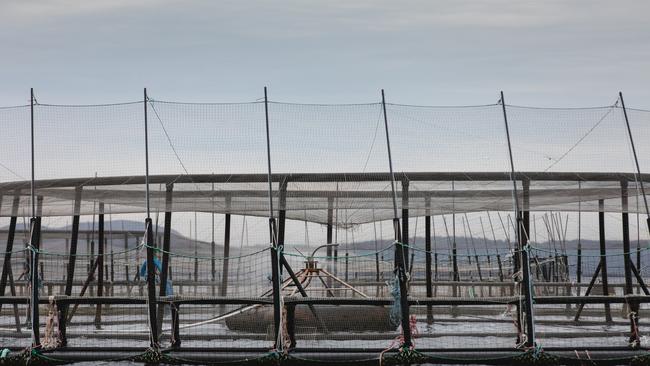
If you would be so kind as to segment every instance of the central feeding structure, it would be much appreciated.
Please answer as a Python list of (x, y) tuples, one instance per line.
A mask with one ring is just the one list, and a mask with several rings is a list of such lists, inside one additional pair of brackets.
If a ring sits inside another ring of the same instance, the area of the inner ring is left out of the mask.
[[(27, 347), (32, 358), (44, 361), (91, 361), (125, 359), (147, 362), (407, 362), (483, 363), (524, 362), (532, 357), (549, 363), (572, 362), (587, 357), (604, 362), (645, 358), (647, 345), (648, 280), (648, 232), (644, 185), (646, 181), (650, 112), (617, 105), (580, 109), (539, 109), (498, 104), (472, 107), (428, 107), (375, 103), (360, 105), (299, 105), (267, 101), (241, 104), (200, 104), (153, 101), (146, 96), (143, 102), (94, 106), (64, 106), (41, 104), (0, 109), (0, 123), (15, 126), (4, 142), (8, 147), (0, 190), (0, 216), (7, 220), (0, 292), (0, 340), (15, 358)], [(141, 220), (136, 228), (123, 223)]]

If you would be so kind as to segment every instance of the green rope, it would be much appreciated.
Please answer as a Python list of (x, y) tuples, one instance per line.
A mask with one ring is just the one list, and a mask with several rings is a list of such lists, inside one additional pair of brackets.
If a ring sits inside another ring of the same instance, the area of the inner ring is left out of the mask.
[(266, 251), (271, 248), (267, 248), (261, 249), (255, 252), (245, 254), (237, 256), (222, 257), (202, 256), (198, 256), (185, 254), (177, 253), (170, 251), (166, 251), (160, 248), (154, 246), (150, 246), (146, 244), (142, 244), (142, 247), (146, 248), (150, 248), (159, 253), (168, 254), (174, 257), (179, 257), (193, 259), (197, 259), (212, 260), (212, 259), (220, 261), (227, 260), (239, 259), (257, 255)]
[(561, 361), (559, 357), (548, 353), (543, 351), (540, 347), (535, 347), (530, 349), (523, 353), (513, 359), (515, 365), (551, 366), (562, 365)]
[[(68, 257), (97, 257), (97, 254), (68, 254), (52, 252), (40, 249), (37, 249), (31, 246), (26, 247), (33, 252), (41, 254), (53, 256)], [(139, 250), (144, 247), (145, 247), (144, 243), (133, 248), (128, 249), (118, 252), (104, 253), (104, 256), (113, 255), (117, 255), (124, 254)]]
[[(629, 252), (615, 253), (611, 253), (603, 255), (599, 254), (586, 254), (582, 253), (580, 256), (585, 257), (604, 257), (602, 256), (609, 257), (627, 255), (631, 255), (637, 253), (636, 249)], [(536, 251), (554, 254), (558, 252), (551, 250), (537, 247), (530, 245), (531, 249)], [(639, 251), (643, 251), (650, 250), (650, 246), (642, 248), (639, 248)], [(571, 257), (577, 257), (577, 254), (562, 254)]]
[[(366, 257), (374, 256), (381, 253), (385, 252), (392, 248), (392, 245), (390, 246), (378, 251), (375, 251), (363, 254), (348, 255), (347, 258), (350, 259)], [(296, 257), (300, 257), (304, 258), (305, 256), (301, 254), (284, 252), (283, 254), (286, 256)], [(314, 256), (308, 258), (319, 259), (333, 259), (336, 257), (330, 256)], [(338, 258), (341, 259), (340, 255)]]
[(9, 254), (19, 253), (24, 252), (28, 250), (27, 248), (22, 248), (24, 249), (18, 249), (10, 251), (0, 252), (0, 255), (5, 256)]

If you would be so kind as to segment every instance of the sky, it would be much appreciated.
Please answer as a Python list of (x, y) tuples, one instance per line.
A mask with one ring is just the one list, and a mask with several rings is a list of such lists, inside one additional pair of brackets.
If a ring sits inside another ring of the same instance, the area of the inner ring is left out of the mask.
[(624, 92), (627, 105), (650, 109), (650, 24), (647, 20), (650, 4), (646, 1), (429, 1), (337, 1), (244, 1), (102, 0), (84, 1), (62, 0), (0, 0), (0, 81), (0, 105), (26, 104), (30, 87), (35, 87), (38, 102), (74, 104), (119, 102), (142, 99), (142, 88), (147, 86), (152, 99), (191, 101), (249, 101), (262, 97), (262, 86), (268, 86), (271, 100), (311, 103), (354, 103), (379, 101), (379, 90), (385, 88), (389, 102), (434, 105), (459, 105), (496, 103), (499, 90), (504, 90), (508, 104), (542, 106), (599, 106), (613, 104), (619, 90)]
[[(264, 86), (268, 86), (270, 100), (301, 103), (363, 103), (380, 101), (380, 90), (385, 88), (388, 102), (421, 105), (471, 105), (496, 103), (503, 89), (507, 104), (546, 107), (612, 106), (621, 90), (628, 106), (650, 110), (650, 22), (650, 3), (646, 1), (422, 1), (335, 1), (245, 1), (103, 0), (83, 1), (61, 0), (0, 0), (0, 106), (28, 104), (30, 87), (34, 88), (39, 103), (66, 104), (112, 103), (142, 100), (142, 88), (147, 87), (151, 98), (159, 100), (201, 102), (235, 102), (260, 100)], [(585, 124), (587, 130), (599, 117), (589, 114)], [(568, 136), (568, 147), (581, 136)], [(193, 147), (194, 139), (184, 141)], [(375, 116), (368, 124), (375, 127)], [(203, 240), (209, 233), (198, 233)]]

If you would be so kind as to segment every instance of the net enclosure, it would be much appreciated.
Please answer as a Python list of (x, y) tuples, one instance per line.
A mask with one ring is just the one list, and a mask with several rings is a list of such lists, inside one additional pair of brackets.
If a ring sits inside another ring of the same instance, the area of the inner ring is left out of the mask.
[(354, 364), (455, 363), (509, 363), (576, 364), (587, 358), (600, 363), (648, 362), (648, 247), (649, 229), (645, 189), (650, 179), (650, 111), (624, 107), (622, 96), (611, 106), (583, 108), (537, 108), (499, 103), (474, 106), (421, 106), (386, 103), (346, 104), (297, 104), (265, 100), (246, 103), (186, 103), (155, 100), (145, 94), (143, 101), (96, 105), (57, 105), (40, 103), (0, 108), (0, 146), (0, 245), (4, 247), (0, 285), (0, 343), (11, 360), (47, 363), (120, 360), (149, 363), (209, 363), (258, 364), (338, 362)]

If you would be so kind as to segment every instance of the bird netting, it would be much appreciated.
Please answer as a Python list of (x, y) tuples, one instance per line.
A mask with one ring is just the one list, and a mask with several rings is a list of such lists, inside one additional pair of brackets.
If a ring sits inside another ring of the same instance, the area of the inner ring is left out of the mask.
[[(5, 248), (0, 285), (0, 344), (14, 348), (30, 346), (33, 255), (38, 254), (39, 333), (44, 348), (85, 347), (165, 348), (222, 351), (232, 358), (267, 357), (268, 350), (304, 350), (303, 359), (320, 359), (334, 352), (370, 352), (381, 358), (410, 351), (538, 350), (527, 342), (536, 336), (536, 346), (561, 349), (596, 349), (604, 344), (623, 349), (647, 345), (647, 290), (649, 237), (641, 182), (650, 182), (649, 111), (627, 108), (627, 122), (622, 106), (562, 109), (526, 107), (496, 104), (458, 107), (410, 106), (378, 103), (335, 105), (280, 103), (183, 103), (153, 100), (105, 105), (33, 105), (34, 201), (31, 196), (30, 106), (0, 108), (2, 158), (0, 164), (0, 242)], [(30, 216), (42, 217), (40, 247), (30, 241)], [(277, 238), (269, 239), (269, 203), (278, 222)], [(508, 118), (513, 161), (510, 166), (503, 112)], [(388, 170), (386, 133), (390, 139), (395, 182)], [(636, 169), (629, 136), (634, 137), (641, 175)], [(268, 112), (270, 157), (268, 161), (265, 123)], [(400, 283), (399, 266), (405, 267), (406, 283)], [(145, 147), (149, 158), (149, 174), (145, 176)], [(400, 219), (400, 236), (396, 235), (393, 219)], [(143, 221), (146, 212), (154, 222), (147, 228)], [(153, 268), (153, 282), (147, 280), (147, 268)], [(526, 303), (527, 292), (532, 292), (533, 306)], [(153, 251), (153, 264), (147, 262), (147, 251)], [(154, 242), (146, 241), (150, 229)]]

